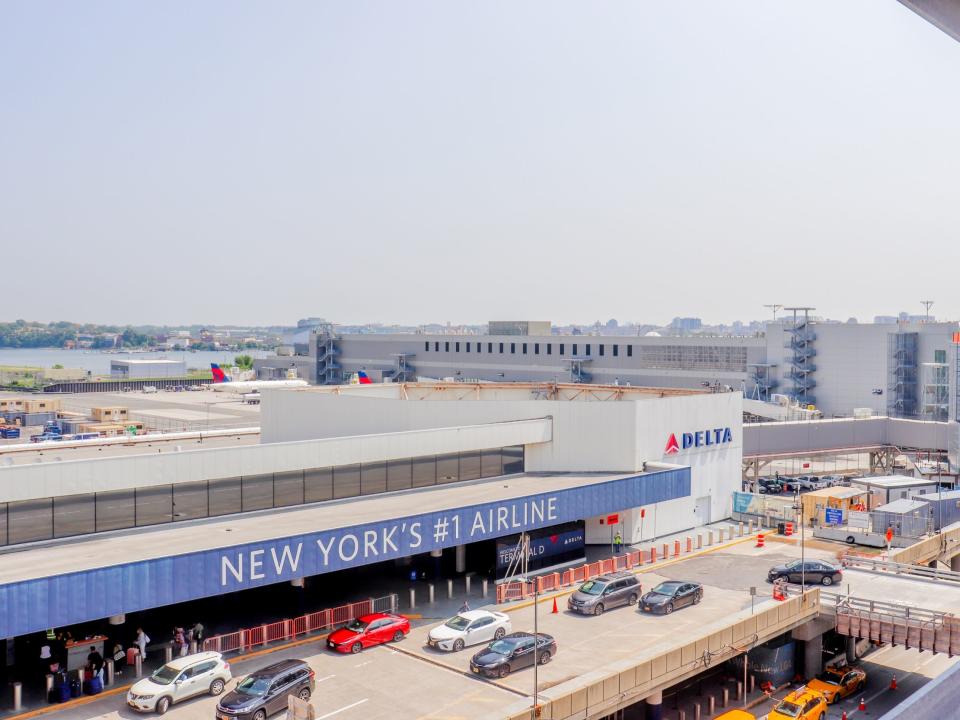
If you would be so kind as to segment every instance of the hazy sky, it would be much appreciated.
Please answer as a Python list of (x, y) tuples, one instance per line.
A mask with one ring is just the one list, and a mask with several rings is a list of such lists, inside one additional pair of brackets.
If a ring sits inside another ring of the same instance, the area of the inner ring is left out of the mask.
[(286, 323), (311, 314), (342, 322), (479, 322), (496, 318), (667, 322), (675, 315), (698, 315), (710, 322), (767, 317), (763, 303), (807, 304), (836, 319), (921, 310), (920, 299), (932, 298), (937, 316), (960, 317), (960, 297), (952, 277), (960, 225), (960, 45), (893, 0), (693, 1), (316, 2), (59, 2), (4, 0), (0, 16), (0, 318), (135, 323)]

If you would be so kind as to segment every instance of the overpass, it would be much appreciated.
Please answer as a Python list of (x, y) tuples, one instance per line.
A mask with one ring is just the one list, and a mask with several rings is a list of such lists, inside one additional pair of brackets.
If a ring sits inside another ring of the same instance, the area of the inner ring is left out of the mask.
[(957, 423), (913, 420), (878, 416), (865, 418), (851, 418), (747, 424), (743, 426), (743, 478), (756, 480), (768, 464), (776, 460), (799, 457), (820, 458), (859, 453), (870, 454), (870, 469), (872, 473), (881, 474), (892, 469), (893, 459), (903, 450), (925, 451), (945, 455), (951, 446), (951, 435), (958, 433)]

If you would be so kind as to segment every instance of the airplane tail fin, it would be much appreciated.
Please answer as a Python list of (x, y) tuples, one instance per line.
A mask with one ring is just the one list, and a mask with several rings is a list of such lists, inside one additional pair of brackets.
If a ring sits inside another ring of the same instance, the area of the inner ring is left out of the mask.
[(226, 376), (223, 370), (215, 363), (211, 363), (211, 370), (213, 377), (213, 383), (216, 384), (230, 382), (230, 378)]
[(363, 371), (358, 371), (358, 384), (372, 384), (372, 381), (367, 374)]

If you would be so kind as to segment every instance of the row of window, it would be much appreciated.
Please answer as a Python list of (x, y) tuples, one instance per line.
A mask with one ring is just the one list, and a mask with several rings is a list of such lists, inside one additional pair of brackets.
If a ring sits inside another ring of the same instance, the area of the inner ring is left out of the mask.
[[(518, 350), (524, 355), (528, 354), (531, 349), (533, 355), (540, 355), (542, 347), (545, 355), (553, 355), (554, 343), (502, 342), (486, 342), (486, 354), (494, 354), (495, 350), (500, 354), (517, 354)], [(462, 343), (458, 341), (443, 341), (444, 352), (451, 352), (451, 345), (454, 352), (460, 353), (463, 344), (465, 353), (474, 352), (483, 354), (484, 343), (467, 341)], [(582, 346), (585, 356), (592, 356), (592, 343), (570, 343), (571, 355), (577, 356)], [(599, 356), (605, 356), (609, 346), (612, 357), (619, 357), (621, 345), (615, 344), (611, 345), (597, 344)], [(440, 352), (441, 343), (437, 341), (431, 342), (426, 340), (424, 348), (426, 352), (434, 351)], [(566, 355), (567, 343), (557, 343), (558, 355), (562, 356)], [(626, 357), (633, 357), (634, 346), (630, 345), (624, 345)]]
[(236, 477), (5, 503), (0, 503), (0, 546), (253, 511), (472, 480), (520, 472), (524, 469), (523, 445), (486, 450), (250, 476)]
[(442, 352), (492, 354), (553, 355), (555, 347), (559, 356), (566, 356), (568, 348), (572, 357), (580, 356), (593, 357), (593, 351), (596, 347), (598, 357), (634, 357), (636, 352), (638, 368), (662, 368), (691, 370), (708, 369), (742, 372), (746, 371), (747, 351), (745, 347), (666, 345), (641, 346), (597, 343), (484, 342), (478, 341), (424, 341), (424, 351), (429, 352)]

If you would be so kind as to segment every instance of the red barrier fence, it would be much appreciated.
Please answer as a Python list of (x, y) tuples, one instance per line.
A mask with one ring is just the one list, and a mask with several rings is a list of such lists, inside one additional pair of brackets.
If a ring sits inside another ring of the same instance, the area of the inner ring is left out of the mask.
[(299, 636), (332, 628), (343, 625), (360, 616), (374, 612), (395, 612), (398, 604), (396, 594), (377, 598), (373, 598), (334, 608), (323, 610), (306, 615), (207, 638), (203, 645), (203, 650), (224, 653), (241, 651), (275, 642), (294, 639)]

